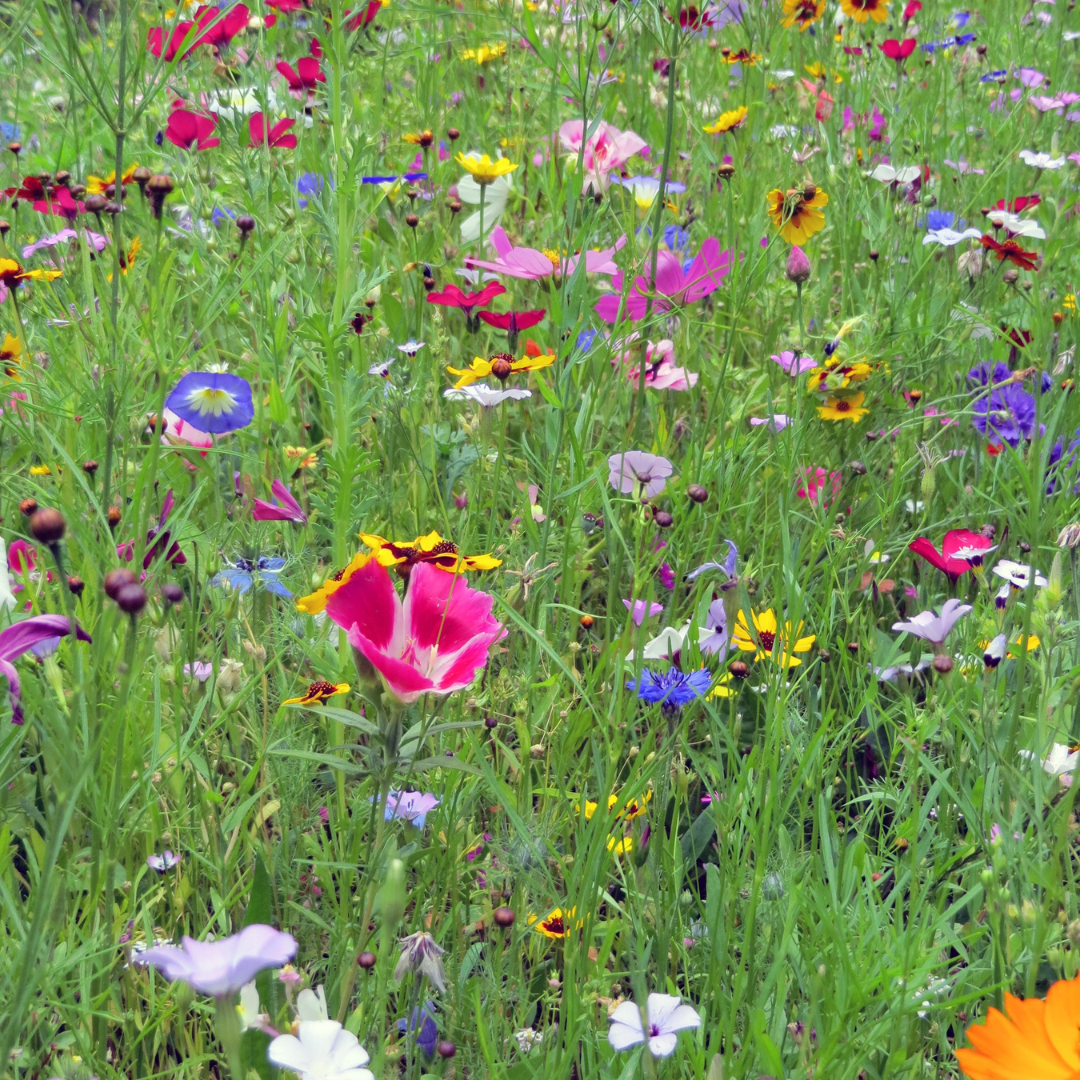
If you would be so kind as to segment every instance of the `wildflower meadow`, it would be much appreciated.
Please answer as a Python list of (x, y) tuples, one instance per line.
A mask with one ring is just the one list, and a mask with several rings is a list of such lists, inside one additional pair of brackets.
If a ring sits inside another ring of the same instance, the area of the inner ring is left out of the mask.
[(1080, 254), (1080, 17), (1069, 0), (697, 0), (0, 0), (0, 746), (0, 1076), (7, 1080), (691, 1080), (1077, 1080), (1080, 1063), (1080, 395), (1076, 395)]

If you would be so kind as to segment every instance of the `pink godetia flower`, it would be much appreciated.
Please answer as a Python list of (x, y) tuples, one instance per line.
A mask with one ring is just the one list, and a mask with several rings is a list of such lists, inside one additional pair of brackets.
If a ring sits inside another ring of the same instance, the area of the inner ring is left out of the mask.
[(819, 466), (815, 468), (807, 467), (804, 471), (804, 482), (795, 490), (798, 498), (807, 499), (811, 505), (820, 505), (822, 509), (827, 509), (834, 500), (841, 490), (842, 478), (840, 473), (834, 471), (830, 472)]
[(1022, 67), (1015, 70), (1015, 76), (1025, 88), (1033, 89), (1041, 87), (1047, 80), (1048, 76), (1034, 68)]
[(899, 632), (907, 632), (936, 646), (940, 647), (959, 619), (974, 609), (955, 598), (951, 598), (944, 603), (939, 616), (931, 610), (924, 611), (912, 617), (908, 620), (894, 623), (892, 629)]
[(951, 582), (955, 582), (973, 567), (981, 565), (984, 556), (995, 548), (990, 539), (979, 533), (959, 529), (946, 532), (940, 553), (929, 539), (919, 538), (909, 544), (909, 549), (946, 574)]
[(21, 253), (24, 259), (29, 259), (40, 251), (53, 248), (66, 243), (78, 240), (80, 236), (92, 250), (100, 253), (110, 242), (108, 237), (85, 229), (80, 232), (70, 228), (65, 228), (54, 234), (46, 236), (35, 242), (24, 246)]
[(781, 366), (788, 374), (794, 378), (817, 366), (817, 362), (812, 358), (807, 356), (799, 357), (791, 350), (785, 350), (778, 354), (771, 354), (770, 359)]
[(217, 116), (213, 114), (202, 114), (178, 107), (170, 114), (164, 137), (177, 146), (185, 150), (204, 150), (219, 146), (220, 140), (212, 136), (217, 123)]
[[(555, 252), (550, 255), (544, 251), (512, 244), (504, 229), (499, 225), (491, 232), (490, 242), (499, 257), (493, 261), (488, 261), (466, 258), (465, 264), (468, 269), (481, 269), (525, 280), (539, 280), (556, 275), (572, 275), (580, 260), (581, 255), (574, 255), (568, 259)], [(612, 248), (598, 251), (585, 251), (586, 272), (614, 274), (618, 268), (612, 261), (613, 255), (625, 245), (627, 238), (624, 234)]]
[(267, 131), (264, 114), (260, 111), (251, 115), (249, 119), (249, 131), (250, 137), (249, 148), (257, 148), (267, 145), (273, 148), (292, 149), (297, 146), (297, 136), (287, 133), (297, 122), (292, 119), (282, 119)]
[(582, 155), (586, 178), (585, 187), (587, 191), (595, 188), (606, 189), (610, 173), (621, 169), (630, 158), (648, 148), (646, 142), (633, 131), (622, 131), (601, 120), (589, 136), (585, 138), (586, 129), (583, 120), (566, 121), (560, 128), (559, 135), (561, 146), (573, 156)]
[(78, 640), (92, 642), (90, 635), (72, 619), (58, 614), (32, 616), (0, 631), (0, 675), (7, 679), (9, 703), (12, 709), (12, 722), (17, 725), (23, 724), (23, 712), (21, 706), (21, 688), (19, 676), (13, 662), (25, 653), (52, 644), (53, 650), (59, 638), (70, 634), (73, 624)]
[(216, 997), (226, 997), (235, 993), (264, 969), (285, 965), (297, 952), (297, 941), (290, 935), (263, 924), (251, 924), (237, 934), (215, 941), (202, 943), (184, 935), (180, 947), (170, 944), (157, 946), (144, 952), (134, 960), (140, 966), (155, 966), (168, 980), (185, 982), (197, 991)]
[(623, 453), (611, 455), (608, 460), (610, 485), (623, 494), (629, 494), (640, 486), (642, 496), (652, 499), (666, 488), (666, 479), (672, 475), (674, 467), (668, 459), (642, 451), (628, 451)]
[[(674, 344), (670, 339), (664, 339), (657, 343), (648, 340), (645, 345), (645, 386), (653, 389), (687, 390), (698, 382), (699, 375), (675, 365)], [(615, 356), (612, 362), (616, 368), (621, 363), (627, 378), (637, 388), (642, 368), (639, 347), (625, 350)], [(618, 344), (630, 345), (640, 336), (634, 332)]]
[(347, 631), (351, 645), (373, 666), (389, 693), (400, 702), (412, 703), (425, 693), (446, 695), (469, 686), (487, 663), (490, 647), (507, 634), (502, 624), (492, 617), (492, 596), (470, 588), (464, 576), (444, 573), (427, 563), (419, 563), (411, 570), (407, 595), (403, 604), (386, 569), (372, 559), (331, 596), (325, 607), (329, 618)]
[(642, 319), (648, 310), (655, 315), (669, 311), (673, 306), (692, 303), (710, 294), (720, 287), (731, 266), (731, 253), (726, 250), (721, 252), (717, 238), (708, 238), (688, 270), (684, 271), (681, 261), (675, 254), (665, 249), (658, 252), (656, 269), (655, 296), (649, 297), (653, 289), (648, 278), (642, 275), (635, 278), (624, 301), (621, 295), (624, 287), (624, 276), (621, 271), (615, 275), (612, 283), (614, 292), (602, 297), (593, 308), (605, 322), (615, 324), (626, 318), (633, 320)]
[(183, 673), (195, 678), (200, 683), (205, 683), (209, 678), (213, 671), (213, 665), (209, 663), (200, 661), (196, 661), (192, 664), (185, 664), (183, 668)]
[(630, 613), (636, 626), (641, 626), (645, 619), (661, 614), (664, 609), (663, 605), (655, 602), (649, 603), (643, 600), (632, 600), (623, 598), (622, 602)]
[(185, 447), (193, 447), (202, 451), (202, 456), (206, 456), (205, 450), (213, 446), (213, 435), (196, 429), (167, 408), (164, 408), (162, 416), (164, 423), (161, 440), (163, 445), (170, 445), (178, 448)]
[(271, 487), (273, 498), (271, 502), (255, 498), (253, 509), (253, 519), (259, 521), (290, 521), (300, 524), (306, 524), (309, 518), (281, 479), (275, 479)]
[(326, 82), (326, 75), (321, 69), (319, 59), (313, 56), (307, 56), (298, 60), (296, 71), (287, 63), (283, 61), (277, 63), (277, 70), (286, 80), (291, 92), (309, 95), (314, 92), (318, 84)]

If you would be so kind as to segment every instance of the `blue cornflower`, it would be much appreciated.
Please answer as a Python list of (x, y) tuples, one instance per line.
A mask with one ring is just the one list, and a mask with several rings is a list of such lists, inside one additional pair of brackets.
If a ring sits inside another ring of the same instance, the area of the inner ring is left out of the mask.
[(982, 76), (980, 81), (983, 83), (998, 82), (1004, 82), (1008, 73), (1007, 68), (990, 72)]
[(955, 39), (955, 44), (958, 46), (963, 46), (976, 40), (976, 36), (973, 32), (959, 35)]
[(6, 141), (18, 141), (20, 138), (20, 129), (18, 125), (7, 121), (0, 121), (0, 135)]
[(646, 668), (642, 671), (640, 681), (630, 680), (626, 683), (627, 689), (636, 692), (639, 699), (651, 704), (659, 704), (666, 712), (674, 712), (707, 693), (712, 680), (712, 673), (707, 669), (703, 668), (688, 675), (673, 667), (667, 672), (660, 675)]
[(250, 424), (254, 415), (251, 386), (244, 378), (224, 372), (191, 372), (182, 378), (166, 400), (165, 406), (195, 429), (214, 434), (223, 434), (243, 428)]
[(216, 227), (220, 227), (227, 224), (236, 219), (236, 213), (228, 208), (218, 207), (214, 207), (211, 218), (212, 224)]
[(994, 385), (1004, 382), (1011, 378), (1012, 373), (1005, 363), (998, 362), (993, 364), (985, 362), (977, 365), (969, 371), (967, 376), (968, 380), (984, 388), (989, 384)]
[(588, 329), (579, 333), (576, 342), (578, 348), (585, 352), (589, 351), (592, 347), (598, 335), (598, 331), (594, 329)]
[(301, 208), (306, 208), (309, 202), (309, 198), (320, 198), (327, 183), (333, 188), (333, 180), (325, 177), (321, 173), (305, 172), (298, 177), (295, 185), (299, 196), (297, 205)]
[(426, 180), (429, 175), (425, 172), (409, 172), (397, 175), (369, 176), (361, 178), (361, 183), (366, 184), (370, 184), (393, 183), (399, 181), (411, 182), (418, 180)]
[(286, 562), (285, 558), (260, 556), (254, 560), (243, 558), (237, 558), (233, 565), (220, 570), (211, 581), (212, 586), (228, 586), (242, 594), (254, 587), (282, 597), (292, 598), (293, 594), (278, 579), (278, 575)]
[(971, 11), (959, 11), (953, 13), (952, 20), (956, 29), (962, 29), (967, 25), (971, 18)]
[(931, 232), (943, 229), (952, 229), (956, 218), (955, 213), (949, 211), (934, 209), (928, 211), (926, 219), (926, 229)]
[(985, 394), (975, 402), (973, 424), (978, 431), (995, 443), (1004, 442), (1015, 449), (1022, 439), (1031, 439), (1034, 425), (1036, 408), (1036, 400), (1017, 383), (1010, 383), (992, 390), (988, 398)]
[(685, 250), (689, 245), (690, 240), (688, 231), (673, 223), (666, 226), (663, 231), (663, 241), (668, 248), (675, 253), (679, 253)]
[(433, 1055), (438, 1041), (438, 1032), (433, 1003), (427, 1000), (422, 1007), (413, 1010), (410, 1020), (407, 1024), (405, 1017), (396, 1021), (397, 1030), (404, 1034), (407, 1030), (413, 1033), (419, 1025), (419, 1030), (416, 1034), (416, 1044), (428, 1058)]

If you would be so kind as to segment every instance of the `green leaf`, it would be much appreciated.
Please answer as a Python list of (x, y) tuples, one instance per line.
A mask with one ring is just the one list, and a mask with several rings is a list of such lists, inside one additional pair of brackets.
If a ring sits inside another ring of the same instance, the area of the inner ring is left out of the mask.
[(269, 411), (271, 420), (278, 425), (284, 424), (288, 418), (288, 408), (283, 395), (275, 378), (271, 378), (269, 390)]
[(538, 386), (542, 395), (548, 403), (557, 409), (562, 409), (563, 405), (553, 390), (539, 372), (534, 372)]
[(249, 901), (246, 909), (243, 923), (244, 927), (255, 924), (271, 925), (273, 917), (272, 892), (270, 878), (264, 860), (257, 853), (254, 858), (254, 868)]
[(691, 863), (696, 861), (706, 849), (715, 834), (715, 822), (712, 812), (707, 809), (700, 814), (680, 839), (683, 855), (686, 862)]
[(449, 768), (475, 776), (483, 776), (482, 772), (473, 764), (462, 761), (456, 757), (438, 756), (423, 759), (417, 762), (413, 762), (411, 767), (414, 772), (423, 772), (435, 768)]

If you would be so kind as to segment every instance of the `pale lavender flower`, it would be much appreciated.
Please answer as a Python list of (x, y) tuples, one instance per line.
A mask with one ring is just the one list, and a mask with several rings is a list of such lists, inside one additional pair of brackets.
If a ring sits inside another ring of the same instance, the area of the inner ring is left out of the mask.
[(420, 830), (424, 827), (427, 813), (440, 805), (441, 800), (433, 794), (412, 791), (402, 792), (391, 791), (388, 795), (383, 818), (388, 821), (396, 818), (406, 821)]
[(796, 358), (796, 354), (790, 350), (785, 350), (780, 353), (771, 355), (770, 359), (781, 366), (790, 376), (795, 377), (817, 366), (817, 362), (813, 358), (806, 356)]
[[(77, 239), (79, 235), (77, 231), (70, 228), (66, 228), (52, 235), (43, 237), (39, 240), (23, 247), (21, 254), (24, 259), (28, 259), (40, 251), (52, 248)], [(88, 230), (83, 230), (82, 236), (88, 245), (96, 252), (101, 252), (109, 242), (108, 237)]]
[(152, 855), (147, 858), (147, 865), (152, 869), (160, 873), (163, 873), (176, 866), (181, 860), (181, 856), (175, 854), (170, 850), (166, 849), (162, 855)]
[(164, 977), (172, 981), (183, 981), (196, 990), (217, 997), (230, 996), (266, 968), (282, 966), (296, 954), (297, 942), (293, 936), (263, 924), (251, 924), (236, 934), (219, 941), (203, 942), (184, 936), (180, 947), (170, 944), (149, 949), (138, 958), (138, 964), (157, 967)]
[(609, 483), (623, 494), (630, 494), (639, 483), (642, 488), (642, 495), (647, 498), (653, 498), (666, 488), (666, 478), (672, 475), (673, 467), (670, 461), (662, 457), (641, 451), (628, 451), (623, 453), (611, 455), (608, 460), (609, 470)]
[(205, 683), (211, 675), (213, 671), (213, 664), (195, 660), (194, 664), (185, 664), (183, 668), (183, 674), (194, 677), (199, 683)]
[(435, 941), (431, 934), (421, 931), (408, 936), (400, 941), (402, 951), (394, 972), (395, 981), (400, 983), (408, 972), (419, 972), (427, 977), (441, 992), (445, 992), (445, 976), (441, 957), (444, 951)]
[(706, 620), (706, 626), (699, 631), (699, 650), (706, 655), (712, 655), (718, 653), (722, 656), (726, 654), (729, 644), (729, 635), (726, 612), (723, 599), (716, 599), (710, 605)]
[(642, 600), (633, 600), (623, 599), (624, 606), (632, 613), (633, 620), (637, 626), (641, 626), (645, 618), (654, 616), (661, 613), (664, 610), (663, 605), (655, 602), (647, 605), (646, 601)]
[(20, 726), (23, 722), (23, 713), (21, 707), (21, 687), (18, 673), (12, 662), (28, 651), (36, 650), (47, 642), (58, 642), (60, 637), (69, 634), (73, 623), (79, 640), (91, 642), (91, 637), (74, 621), (63, 615), (49, 614), (30, 617), (0, 631), (0, 675), (7, 679), (9, 700), (12, 710), (12, 722)]
[(933, 611), (927, 610), (916, 615), (906, 622), (896, 622), (891, 628), (896, 631), (905, 631), (936, 646), (942, 645), (946, 638), (960, 618), (973, 609), (971, 605), (962, 604), (957, 598), (951, 598), (945, 602), (940, 615), (935, 615)]
[(668, 1057), (676, 1050), (678, 1031), (700, 1027), (700, 1016), (691, 1006), (680, 1003), (679, 997), (664, 994), (650, 993), (647, 1001), (648, 1031), (643, 1026), (640, 1007), (632, 1001), (625, 1001), (610, 1014), (609, 1042), (616, 1051), (625, 1051), (646, 1041), (652, 1057)]
[(784, 414), (776, 414), (766, 418), (752, 417), (748, 420), (751, 427), (768, 426), (770, 431), (777, 433), (784, 430), (791, 422), (791, 418)]

